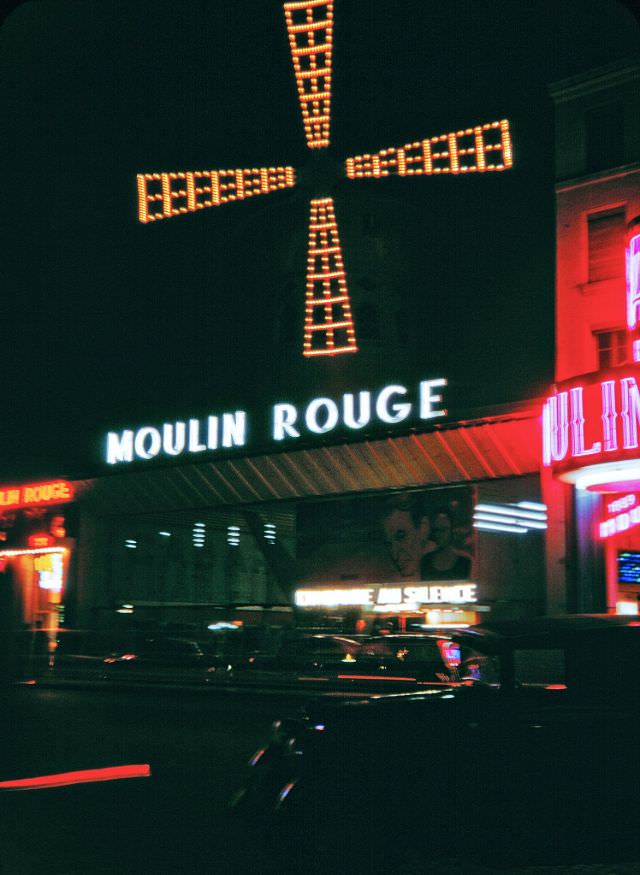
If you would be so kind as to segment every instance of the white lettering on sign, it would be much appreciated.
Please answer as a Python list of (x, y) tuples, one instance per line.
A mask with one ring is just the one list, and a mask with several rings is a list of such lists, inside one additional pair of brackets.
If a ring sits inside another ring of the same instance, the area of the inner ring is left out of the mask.
[(420, 419), (426, 419), (447, 416), (447, 409), (441, 409), (433, 410), (434, 405), (442, 403), (443, 399), (442, 394), (433, 394), (432, 389), (446, 387), (447, 381), (443, 378), (432, 380), (420, 382)]
[[(375, 393), (367, 390), (356, 393), (348, 392), (338, 398), (320, 397), (312, 399), (302, 409), (289, 402), (276, 403), (272, 408), (270, 425), (272, 441), (297, 440), (305, 433), (312, 435), (325, 435), (341, 427), (355, 431), (374, 423), (393, 425), (404, 422), (414, 414), (424, 421), (447, 416), (449, 411), (442, 406), (443, 396), (441, 390), (448, 384), (446, 379), (438, 378), (419, 382), (416, 402), (408, 399), (409, 389), (401, 384), (389, 384)], [(172, 457), (247, 445), (248, 417), (244, 409), (230, 413), (208, 416), (204, 419), (191, 418), (187, 420), (108, 433), (106, 441), (106, 462), (111, 465), (155, 458), (161, 454)]]
[[(300, 438), (301, 432), (298, 423), (299, 419), (303, 421), (308, 432), (315, 434), (326, 434), (340, 426), (345, 426), (350, 429), (360, 429), (371, 423), (373, 419), (385, 424), (397, 424), (408, 419), (414, 411), (414, 403), (404, 399), (408, 392), (407, 386), (392, 384), (382, 388), (376, 395), (369, 391), (359, 391), (357, 399), (353, 393), (346, 393), (338, 400), (323, 397), (311, 400), (302, 413), (291, 403), (274, 404), (272, 422), (272, 438), (278, 442), (288, 438)], [(448, 411), (440, 406), (444, 395), (433, 391), (447, 386), (447, 379), (439, 378), (432, 380), (423, 381), (419, 384), (417, 410), (420, 419), (427, 420), (446, 416)]]
[(331, 399), (325, 398), (318, 398), (311, 402), (307, 407), (305, 415), (305, 422), (307, 427), (312, 433), (319, 434), (324, 434), (334, 429), (338, 423), (339, 419), (339, 414), (337, 405)]
[(148, 426), (141, 427), (135, 431), (127, 429), (119, 433), (110, 431), (107, 436), (106, 459), (109, 464), (152, 459), (162, 452), (171, 456), (177, 456), (186, 453), (194, 454), (218, 448), (219, 445), (226, 448), (245, 445), (247, 426), (246, 411), (239, 410), (232, 413), (224, 413), (221, 418), (217, 416), (208, 416), (205, 420), (189, 419), (187, 425), (183, 422), (165, 423), (159, 428)]
[(384, 422), (391, 424), (397, 423), (406, 419), (410, 414), (412, 409), (412, 405), (406, 402), (400, 403), (390, 403), (392, 396), (406, 396), (407, 390), (404, 386), (392, 385), (384, 388), (379, 394), (376, 404), (376, 412), (379, 419)]
[(599, 534), (601, 538), (606, 538), (628, 530), (640, 524), (640, 507), (633, 507), (627, 512), (623, 512), (599, 524)]
[(373, 605), (373, 588), (358, 588), (347, 590), (298, 590), (295, 594), (295, 604), (301, 607), (324, 606), (336, 607), (341, 606), (366, 606)]
[(412, 605), (446, 603), (451, 604), (464, 604), (477, 602), (476, 583), (438, 584), (400, 587), (386, 586), (361, 587), (348, 589), (298, 589), (295, 594), (295, 604), (301, 607), (334, 607), (396, 605)]
[(273, 409), (273, 436), (275, 440), (281, 440), (285, 437), (300, 437), (300, 432), (294, 426), (297, 416), (297, 409), (291, 404), (283, 403), (281, 404), (276, 404)]
[(467, 603), (477, 601), (476, 590), (476, 584), (471, 583), (467, 584), (414, 586), (403, 587), (403, 602), (420, 603), (437, 603), (441, 602), (452, 603)]
[(632, 493), (608, 503), (607, 508), (608, 512), (614, 514), (627, 509), (637, 503), (637, 498), (636, 494)]

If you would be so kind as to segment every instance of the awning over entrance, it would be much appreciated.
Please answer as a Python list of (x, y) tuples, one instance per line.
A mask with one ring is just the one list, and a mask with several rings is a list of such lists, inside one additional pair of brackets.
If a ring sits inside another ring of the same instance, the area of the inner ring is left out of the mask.
[(276, 454), (220, 460), (141, 471), (141, 469), (75, 482), (78, 498), (96, 514), (141, 513), (238, 504), (422, 486), (433, 486), (530, 474), (539, 470), (539, 438), (537, 417), (528, 412), (459, 423), (454, 427), (378, 440), (349, 443), (336, 446), (284, 451)]

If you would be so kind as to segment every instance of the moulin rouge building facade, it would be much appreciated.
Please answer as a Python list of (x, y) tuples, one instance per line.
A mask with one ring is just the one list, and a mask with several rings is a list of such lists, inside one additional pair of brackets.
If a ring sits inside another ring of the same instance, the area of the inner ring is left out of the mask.
[(556, 115), (557, 278), (556, 283), (556, 384), (542, 410), (542, 468), (550, 519), (547, 541), (547, 576), (559, 610), (637, 613), (640, 594), (640, 455), (638, 439), (640, 416), (640, 347), (638, 343), (640, 228), (640, 60), (636, 57), (551, 86)]
[[(67, 484), (78, 523), (67, 533), (56, 517), (57, 537), (45, 514), (23, 507), (24, 527), (7, 525), (8, 543), (0, 558), (23, 623), (54, 625), (61, 619), (80, 627), (107, 627), (121, 622), (182, 623), (200, 629), (217, 620), (343, 622), (345, 630), (380, 617), (396, 618), (400, 628), (466, 624), (482, 620), (582, 610), (629, 609), (632, 598), (618, 586), (618, 553), (633, 553), (632, 527), (605, 540), (594, 535), (604, 513), (634, 515), (631, 477), (608, 499), (583, 487), (597, 454), (627, 453), (622, 461), (634, 461), (639, 405), (625, 311), (624, 247), (628, 221), (639, 213), (640, 136), (636, 127), (638, 64), (631, 63), (554, 85), (558, 125), (557, 346), (556, 388), (547, 399), (519, 399), (497, 409), (469, 415), (452, 403), (447, 374), (427, 372), (414, 381), (397, 379), (400, 344), (385, 336), (384, 359), (389, 373), (373, 384), (365, 378), (364, 308), (356, 290), (349, 291), (333, 203), (311, 204), (302, 351), (306, 362), (341, 358), (340, 391), (320, 387), (303, 398), (268, 397), (261, 411), (231, 409), (164, 422), (140, 423), (103, 435), (102, 474)], [(514, 162), (508, 122), (501, 121), (445, 134), (346, 162), (346, 177), (506, 171)], [(271, 169), (144, 174), (138, 178), (140, 221), (145, 224), (294, 185), (294, 171)], [(324, 49), (321, 97), (300, 95), (308, 147), (324, 149), (328, 135), (331, 54)], [(288, 20), (296, 78), (307, 81), (295, 59), (314, 57), (333, 37), (329, 15), (322, 45), (301, 47), (305, 25)], [(625, 136), (611, 134), (598, 153), (596, 131), (610, 132), (621, 111)], [(378, 322), (387, 330), (393, 321), (382, 311)], [(308, 114), (324, 118), (316, 129)], [(305, 4), (288, 4), (296, 14)], [(311, 0), (308, 7), (332, 6)]]

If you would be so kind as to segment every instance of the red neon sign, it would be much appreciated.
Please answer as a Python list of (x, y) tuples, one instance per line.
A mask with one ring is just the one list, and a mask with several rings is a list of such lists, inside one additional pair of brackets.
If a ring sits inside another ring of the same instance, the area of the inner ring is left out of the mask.
[(598, 534), (603, 539), (629, 530), (640, 524), (640, 507), (634, 507), (628, 512), (624, 512), (619, 514), (600, 523), (598, 527)]
[(628, 530), (640, 524), (640, 512), (639, 495), (635, 493), (630, 493), (607, 503), (607, 512), (611, 515), (598, 524), (597, 534), (602, 538), (606, 538)]
[(608, 503), (607, 508), (608, 513), (615, 514), (628, 509), (638, 504), (638, 495), (634, 493), (631, 493)]
[(627, 238), (626, 257), (626, 281), (627, 325), (630, 333), (632, 356), (633, 361), (640, 361), (640, 355), (640, 239), (639, 220), (635, 220), (630, 225)]
[(559, 384), (555, 393), (545, 401), (542, 414), (543, 463), (559, 474), (598, 464), (639, 459), (640, 407), (640, 367), (634, 366), (594, 374)]
[(31, 548), (45, 548), (53, 546), (54, 542), (54, 538), (50, 535), (45, 533), (36, 533), (38, 534), (33, 534), (28, 537), (28, 546)]
[(51, 505), (69, 502), (73, 500), (73, 486), (69, 482), (61, 480), (11, 487), (0, 487), (0, 510), (15, 509), (26, 507)]

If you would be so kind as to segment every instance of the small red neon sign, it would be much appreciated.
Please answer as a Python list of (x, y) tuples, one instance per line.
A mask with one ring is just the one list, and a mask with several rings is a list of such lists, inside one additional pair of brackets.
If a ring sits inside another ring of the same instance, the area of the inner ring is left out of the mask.
[(628, 530), (640, 524), (640, 494), (630, 493), (619, 497), (607, 503), (607, 511), (610, 516), (598, 524), (597, 533), (600, 538), (606, 538)]
[(640, 507), (634, 505), (630, 510), (619, 513), (598, 524), (598, 534), (603, 539), (629, 530), (640, 524)]
[(0, 510), (15, 509), (26, 507), (51, 505), (69, 502), (73, 500), (73, 487), (71, 483), (63, 480), (52, 481), (12, 487), (0, 487)]
[(616, 514), (626, 510), (638, 504), (638, 495), (634, 493), (631, 493), (614, 500), (607, 504), (607, 512), (610, 514)]
[(31, 534), (28, 539), (28, 546), (31, 548), (45, 548), (53, 546), (54, 540), (52, 536), (45, 533)]

